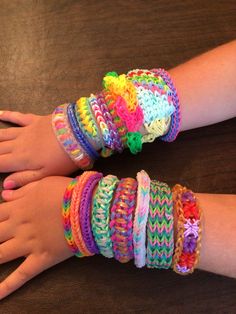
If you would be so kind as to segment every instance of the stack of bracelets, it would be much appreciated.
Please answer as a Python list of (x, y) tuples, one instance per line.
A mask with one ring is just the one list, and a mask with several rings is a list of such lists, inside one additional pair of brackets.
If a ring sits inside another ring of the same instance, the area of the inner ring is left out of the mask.
[(88, 97), (82, 97), (74, 103), (70, 103), (61, 105), (56, 108), (52, 116), (52, 123), (55, 134), (62, 147), (79, 168), (84, 169), (90, 169), (93, 165), (94, 161), (100, 156), (105, 157), (109, 156), (115, 152), (122, 152), (127, 146), (134, 155), (142, 150), (142, 144), (146, 142), (151, 142), (158, 138), (168, 142), (174, 141), (180, 129), (180, 104), (178, 95), (176, 89), (168, 72), (163, 69), (142, 70), (136, 69), (125, 74), (119, 75), (115, 72), (108, 72), (103, 79), (103, 90), (96, 95), (92, 94)]
[[(171, 268), (178, 274), (186, 275), (193, 272), (199, 260), (202, 224), (202, 213), (195, 195), (192, 191), (178, 184), (171, 189), (167, 184), (156, 180), (151, 180), (146, 172), (143, 170), (137, 173), (136, 179), (126, 178), (119, 180), (116, 176), (110, 175), (103, 177), (102, 173), (94, 171), (86, 171), (80, 176), (72, 180), (65, 192), (63, 201), (62, 212), (65, 238), (74, 255), (78, 257), (90, 256), (96, 254), (101, 254), (109, 258), (113, 257), (121, 263), (125, 263), (133, 259), (136, 267), (140, 268), (146, 266), (150, 268), (166, 269)], [(176, 236), (174, 236), (174, 212), (176, 217)]]

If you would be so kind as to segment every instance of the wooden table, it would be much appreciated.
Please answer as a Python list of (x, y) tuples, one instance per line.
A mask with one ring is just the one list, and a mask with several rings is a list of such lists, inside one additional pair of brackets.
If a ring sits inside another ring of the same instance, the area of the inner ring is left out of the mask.
[[(0, 109), (16, 110), (41, 114), (50, 113), (56, 105), (74, 100), (100, 90), (102, 77), (106, 72), (114, 70), (122, 74), (133, 68), (144, 68), (163, 67), (167, 69), (221, 44), (236, 38), (236, 2), (228, 0), (224, 1), (199, 0), (155, 1), (128, 0), (118, 1), (32, 0), (0, 0)], [(80, 259), (72, 258), (44, 272), (29, 282), (22, 288), (1, 302), (0, 314), (47, 313), (201, 313), (236, 313), (236, 280), (197, 270), (192, 276), (182, 278), (171, 271), (160, 271), (134, 268), (133, 262), (124, 265), (97, 255), (96, 257)], [(141, 154), (133, 156), (127, 152), (96, 163), (96, 170), (114, 174), (120, 177), (135, 176), (137, 171), (143, 168), (154, 178), (159, 178), (173, 185), (177, 182), (187, 185), (197, 192), (222, 193), (236, 193), (236, 118), (216, 125), (181, 133), (175, 143), (169, 144), (158, 141), (145, 146)], [(19, 265), (22, 259), (1, 265), (0, 278), (2, 279)]]

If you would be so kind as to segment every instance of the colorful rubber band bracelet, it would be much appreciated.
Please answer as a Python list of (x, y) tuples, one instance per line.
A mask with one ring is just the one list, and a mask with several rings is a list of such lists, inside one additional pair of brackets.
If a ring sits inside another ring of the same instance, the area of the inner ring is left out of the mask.
[(74, 178), (67, 187), (65, 192), (64, 194), (62, 206), (62, 217), (63, 221), (64, 231), (65, 238), (69, 247), (75, 256), (80, 257), (84, 256), (83, 255), (78, 248), (78, 247), (75, 242), (73, 237), (70, 219), (70, 215), (71, 201), (72, 194), (77, 183), (77, 178)]
[(102, 177), (102, 173), (95, 173), (94, 175), (90, 176), (84, 186), (84, 188), (81, 196), (80, 209), (80, 218), (82, 234), (86, 246), (92, 254), (99, 254), (99, 250), (94, 239), (91, 228), (91, 217), (92, 199), (93, 193), (95, 188), (99, 181)]
[(170, 142), (175, 140), (180, 130), (181, 122), (181, 116), (180, 103), (178, 93), (171, 77), (169, 73), (165, 70), (161, 68), (157, 69), (153, 69), (150, 71), (153, 71), (157, 76), (161, 76), (166, 83), (168, 85), (172, 92), (173, 96), (172, 95), (174, 106), (175, 106), (175, 110), (172, 116), (170, 128), (167, 134), (163, 136), (160, 138), (164, 141)]
[(110, 210), (112, 203), (113, 196), (117, 185), (119, 181), (117, 177), (111, 175), (107, 175), (99, 181), (98, 187), (93, 199), (92, 214), (92, 229), (95, 240), (101, 254), (106, 257), (111, 258), (113, 257), (112, 243), (111, 239), (111, 235), (109, 226), (110, 220)]
[(137, 191), (137, 201), (134, 218), (133, 225), (133, 235), (134, 257), (134, 262), (136, 266), (140, 268), (145, 266), (146, 262), (146, 227), (148, 216), (149, 209), (150, 191), (150, 179), (147, 173), (143, 170), (137, 173), (137, 182), (138, 186)]
[(82, 169), (86, 169), (90, 167), (91, 161), (91, 160), (76, 140), (72, 131), (71, 131), (69, 122), (67, 118), (67, 108), (68, 104), (64, 104), (57, 107), (54, 111), (52, 115), (52, 126), (57, 139), (60, 144), (65, 151), (72, 160), (78, 167)]
[(196, 197), (192, 191), (183, 186), (176, 184), (172, 190), (173, 194), (174, 208), (175, 209), (178, 221), (177, 224), (177, 237), (175, 249), (172, 266), (174, 271), (179, 274), (184, 275), (190, 274), (193, 272), (199, 261), (200, 253), (201, 242), (202, 224), (202, 211), (199, 206), (198, 201)]
[(136, 206), (136, 198), (137, 183), (135, 179), (129, 178), (124, 178), (126, 179), (121, 179), (117, 187), (114, 198), (113, 205), (111, 209), (110, 230), (111, 228), (111, 238), (113, 245), (114, 258), (122, 263), (126, 263), (133, 258), (133, 238), (132, 234), (133, 230), (133, 213)]
[(167, 269), (171, 267), (172, 261), (172, 257), (174, 249), (174, 234), (173, 229), (174, 227), (172, 194), (170, 189), (166, 183), (161, 182), (153, 180), (151, 183), (150, 204), (150, 208), (148, 222), (147, 234), (148, 238), (147, 257), (147, 267), (150, 268)]

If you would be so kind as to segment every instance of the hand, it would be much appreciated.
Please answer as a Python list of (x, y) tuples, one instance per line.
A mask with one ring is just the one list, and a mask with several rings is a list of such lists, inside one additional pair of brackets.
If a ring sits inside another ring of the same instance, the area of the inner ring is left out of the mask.
[(67, 259), (73, 255), (65, 239), (62, 222), (61, 206), (64, 192), (71, 179), (63, 177), (48, 177), (36, 182), (31, 183), (17, 190), (6, 190), (2, 192), (2, 197), (7, 202), (0, 204), (0, 264), (2, 264), (25, 255), (26, 258), (19, 267), (8, 276), (4, 281), (0, 283), (0, 299), (5, 297), (23, 285), (23, 284), (43, 271), (62, 261)]
[(52, 175), (67, 175), (78, 169), (74, 163), (59, 144), (53, 131), (51, 124), (51, 115), (45, 116), (41, 116), (30, 114), (23, 114), (18, 112), (4, 111), (0, 113), (0, 120), (5, 121), (19, 125), (21, 127), (15, 127), (4, 129), (0, 129), (0, 172), (14, 172), (5, 179), (4, 184), (4, 189), (10, 189), (21, 186), (33, 181)]

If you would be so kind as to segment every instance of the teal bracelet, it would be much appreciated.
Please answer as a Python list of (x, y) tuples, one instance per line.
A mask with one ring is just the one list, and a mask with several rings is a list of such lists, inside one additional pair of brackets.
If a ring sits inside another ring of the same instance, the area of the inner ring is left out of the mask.
[(112, 201), (114, 192), (119, 181), (117, 177), (112, 175), (107, 175), (99, 181), (98, 187), (93, 199), (92, 210), (92, 222), (91, 220), (93, 236), (101, 254), (106, 257), (111, 258), (113, 257), (113, 253), (111, 237), (109, 225), (110, 219), (110, 208)]
[(148, 240), (147, 247), (147, 259), (146, 263), (148, 268), (167, 269), (171, 267), (174, 248), (174, 229), (173, 207), (172, 194), (169, 186), (165, 183), (153, 180), (151, 182), (149, 210), (149, 214), (147, 226), (147, 236)]

